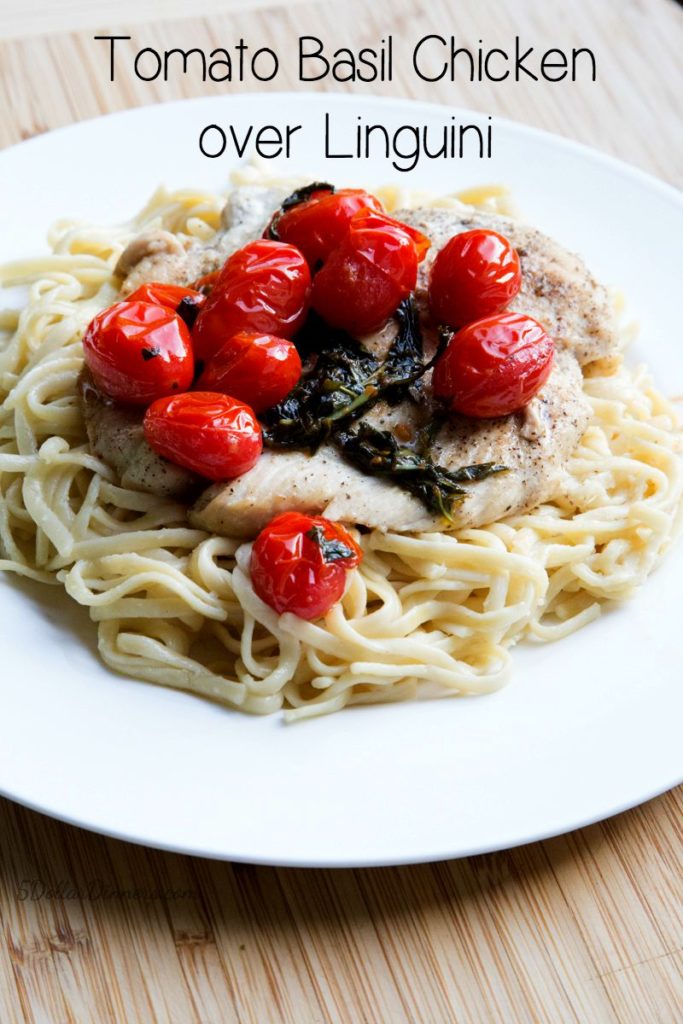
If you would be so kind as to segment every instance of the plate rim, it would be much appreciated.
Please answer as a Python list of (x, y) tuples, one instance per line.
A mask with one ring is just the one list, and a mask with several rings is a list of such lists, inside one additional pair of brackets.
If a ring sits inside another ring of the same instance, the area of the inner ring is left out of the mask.
[(64, 824), (93, 834), (170, 854), (198, 857), (210, 860), (252, 865), (261, 867), (333, 870), (398, 867), (435, 863), (497, 853), (560, 837), (605, 821), (650, 802), (683, 784), (683, 772), (673, 781), (617, 806), (604, 813), (598, 812), (578, 820), (573, 824), (538, 832), (524, 838), (504, 839), (499, 842), (460, 848), (454, 852), (441, 850), (421, 855), (351, 858), (324, 858), (274, 857), (225, 852), (171, 842), (164, 842), (141, 835), (130, 835), (123, 831), (81, 821), (72, 816), (58, 813), (44, 807), (40, 803), (14, 796), (0, 785), (0, 796), (33, 812), (39, 813)]

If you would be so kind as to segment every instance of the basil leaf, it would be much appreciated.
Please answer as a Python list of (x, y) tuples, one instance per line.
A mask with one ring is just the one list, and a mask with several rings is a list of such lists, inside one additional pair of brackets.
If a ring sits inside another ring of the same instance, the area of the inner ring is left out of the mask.
[(407, 446), (401, 446), (391, 432), (378, 430), (365, 423), (361, 423), (355, 432), (338, 432), (333, 440), (349, 461), (370, 475), (389, 477), (394, 482), (419, 498), (431, 512), (441, 515), (451, 521), (454, 505), (463, 500), (468, 492), (461, 484), (485, 479), (491, 475), (506, 471), (506, 467), (492, 463), (486, 463), (448, 470), (433, 462), (429, 456)]
[(323, 528), (316, 524), (304, 535), (317, 544), (321, 551), (323, 559), (326, 563), (348, 559), (353, 557), (355, 553), (349, 546), (337, 539), (329, 539), (325, 536)]

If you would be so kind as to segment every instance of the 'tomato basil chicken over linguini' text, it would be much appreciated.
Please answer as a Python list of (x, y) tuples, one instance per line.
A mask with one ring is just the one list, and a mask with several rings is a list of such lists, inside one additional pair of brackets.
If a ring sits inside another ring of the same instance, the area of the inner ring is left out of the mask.
[(579, 257), (513, 215), (503, 190), (482, 188), (443, 199), (390, 187), (371, 192), (316, 182), (282, 186), (245, 170), (226, 196), (160, 190), (134, 222), (113, 229), (62, 222), (50, 231), (51, 255), (0, 267), (1, 283), (27, 285), (25, 307), (0, 313), (0, 568), (60, 587), (91, 612), (105, 664), (128, 676), (194, 692), (252, 714), (283, 710), (287, 720), (326, 713), (354, 704), (490, 692), (510, 679), (515, 643), (560, 641), (597, 618), (606, 605), (633, 597), (675, 536), (681, 513), (681, 436), (674, 411), (643, 370), (626, 364), (618, 305)]

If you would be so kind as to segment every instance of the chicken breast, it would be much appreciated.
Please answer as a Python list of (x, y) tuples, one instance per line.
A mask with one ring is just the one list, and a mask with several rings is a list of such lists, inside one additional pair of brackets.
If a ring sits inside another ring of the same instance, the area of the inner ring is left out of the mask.
[(421, 502), (406, 492), (383, 480), (368, 476), (352, 466), (331, 446), (325, 445), (312, 455), (304, 452), (265, 450), (254, 468), (239, 478), (226, 484), (216, 484), (203, 493), (190, 512), (190, 522), (198, 528), (220, 534), (253, 537), (279, 512), (298, 511), (315, 514), (321, 513), (333, 520), (372, 526), (382, 523), (382, 529), (420, 530), (429, 525), (430, 518)]
[(487, 213), (461, 213), (450, 209), (422, 208), (399, 210), (393, 215), (398, 219), (417, 228), (431, 239), (432, 245), (420, 268), (417, 297), (424, 306), (430, 268), (437, 253), (454, 235), (477, 228), (494, 230), (508, 238), (518, 253), (522, 272), (522, 287), (509, 309), (534, 317), (542, 324), (558, 345), (570, 349), (582, 366), (614, 355), (617, 345), (615, 318), (608, 292), (590, 273), (581, 259), (538, 230), (513, 219)]
[[(565, 464), (588, 424), (590, 409), (583, 393), (580, 368), (571, 353), (559, 352), (547, 384), (520, 414), (482, 421), (458, 416), (439, 431), (430, 453), (435, 462), (449, 470), (488, 461), (505, 465), (507, 471), (466, 486), (469, 494), (453, 509), (453, 521), (458, 527), (482, 525), (532, 507), (556, 494), (560, 486)], [(193, 525), (208, 532), (253, 537), (275, 514), (288, 510), (322, 514), (331, 519), (389, 531), (410, 532), (442, 529), (447, 521), (430, 513), (420, 500), (387, 480), (369, 476), (347, 462), (336, 449), (326, 444), (314, 454), (266, 450), (252, 470), (232, 482), (212, 486), (200, 497), (189, 515)], [(382, 430), (418, 430), (431, 415), (428, 402), (404, 403), (394, 407), (377, 406), (363, 420)]]
[(164, 497), (185, 498), (201, 489), (201, 479), (194, 474), (158, 456), (145, 441), (143, 426), (143, 410), (132, 406), (123, 406), (105, 397), (95, 385), (89, 372), (85, 369), (78, 378), (78, 392), (91, 451), (115, 470), (123, 486)]
[(193, 241), (185, 247), (173, 233), (160, 230), (141, 235), (132, 240), (120, 256), (114, 273), (122, 279), (121, 292), (124, 297), (148, 281), (187, 285), (220, 267), (230, 254), (252, 240), (261, 236), (272, 214), (288, 193), (288, 189), (244, 186), (232, 191), (221, 214), (221, 228), (207, 245)]
[[(429, 270), (438, 251), (456, 234), (476, 228), (485, 228), (497, 231), (509, 239), (519, 254), (522, 271), (522, 288), (510, 309), (528, 314), (541, 322), (559, 345), (570, 348), (581, 365), (611, 357), (617, 347), (614, 315), (607, 291), (590, 273), (581, 259), (535, 228), (501, 215), (438, 208), (396, 210), (394, 217), (419, 229), (431, 239), (432, 246), (420, 269), (416, 298), (425, 306)], [(287, 194), (287, 189), (244, 186), (232, 190), (222, 214), (221, 229), (208, 244), (192, 243), (186, 249), (175, 235), (161, 230), (139, 236), (130, 243), (119, 258), (115, 272), (122, 279), (121, 292), (125, 296), (147, 281), (188, 284), (218, 268), (232, 252), (262, 234), (273, 212)]]

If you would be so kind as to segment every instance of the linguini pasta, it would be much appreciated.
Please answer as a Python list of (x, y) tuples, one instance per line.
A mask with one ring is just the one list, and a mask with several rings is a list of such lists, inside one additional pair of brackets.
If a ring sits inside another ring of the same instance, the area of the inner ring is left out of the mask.
[[(108, 666), (126, 675), (195, 692), (248, 712), (267, 713), (282, 709), (288, 719), (336, 711), (345, 705), (493, 691), (510, 677), (513, 646), (522, 639), (543, 642), (560, 639), (596, 618), (608, 602), (629, 598), (653, 569), (673, 539), (681, 518), (680, 432), (673, 407), (655, 390), (644, 370), (618, 366), (586, 378), (584, 386), (593, 410), (592, 422), (568, 464), (562, 493), (552, 502), (484, 528), (413, 535), (373, 532), (357, 537), (366, 557), (350, 574), (345, 598), (317, 623), (277, 614), (256, 597), (248, 576), (250, 544), (189, 528), (184, 505), (122, 487), (109, 467), (90, 453), (76, 397), (76, 380), (82, 365), (81, 334), (95, 313), (117, 299), (111, 271), (125, 245), (135, 233), (157, 227), (204, 241), (216, 230), (224, 197), (188, 190), (171, 193), (160, 189), (133, 223), (113, 230), (60, 221), (50, 232), (51, 255), (0, 267), (0, 284), (26, 283), (29, 299), (21, 311), (0, 312), (0, 568), (64, 588), (72, 598), (88, 608), (97, 626), (101, 656)], [(442, 205), (460, 205), (462, 198), (485, 209), (509, 213), (507, 194), (498, 189), (478, 189), (458, 198), (429, 201)], [(387, 187), (378, 193), (388, 207), (425, 204), (425, 195)], [(249, 169), (240, 178), (254, 180)]]

